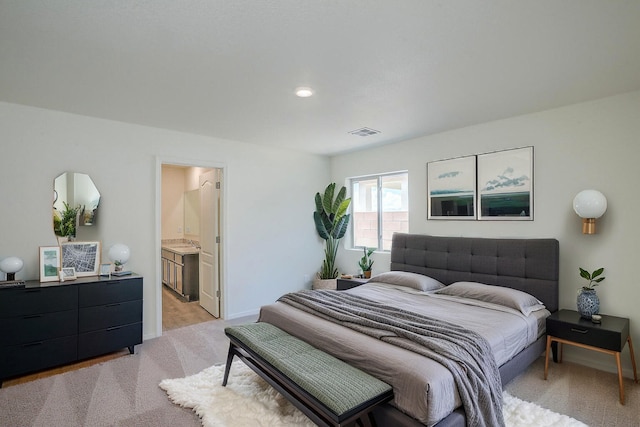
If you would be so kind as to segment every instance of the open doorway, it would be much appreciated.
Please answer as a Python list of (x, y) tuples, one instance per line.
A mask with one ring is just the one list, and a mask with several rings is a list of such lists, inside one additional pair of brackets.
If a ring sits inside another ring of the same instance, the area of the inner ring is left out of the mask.
[(221, 292), (220, 256), (219, 245), (220, 240), (222, 195), (221, 191), (222, 169), (187, 165), (162, 163), (161, 168), (161, 210), (160, 214), (161, 230), (161, 252), (160, 257), (161, 267), (162, 327), (163, 331), (211, 320), (220, 317)]

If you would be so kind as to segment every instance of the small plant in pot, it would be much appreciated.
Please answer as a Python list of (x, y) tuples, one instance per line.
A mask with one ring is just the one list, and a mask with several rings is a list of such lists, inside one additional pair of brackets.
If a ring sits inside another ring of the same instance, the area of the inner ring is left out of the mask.
[(599, 313), (599, 299), (596, 293), (595, 286), (597, 286), (606, 278), (601, 276), (605, 268), (599, 268), (590, 273), (586, 270), (582, 268), (579, 268), (580, 276), (588, 282), (588, 283), (579, 289), (577, 300), (577, 308), (582, 318), (591, 319), (593, 315)]
[(376, 248), (371, 248), (363, 247), (364, 255), (360, 260), (358, 264), (362, 271), (365, 278), (370, 278), (371, 276), (372, 265), (374, 264), (374, 261), (370, 258)]
[(335, 262), (340, 240), (345, 235), (351, 215), (347, 213), (351, 200), (350, 198), (346, 198), (346, 189), (343, 185), (336, 195), (335, 192), (336, 183), (331, 183), (326, 188), (323, 194), (318, 192), (315, 196), (316, 209), (313, 215), (316, 228), (319, 236), (325, 240), (325, 257), (320, 270), (317, 275), (318, 281), (314, 281), (314, 289), (321, 288), (335, 288), (336, 280), (339, 274), (338, 270), (335, 266)]

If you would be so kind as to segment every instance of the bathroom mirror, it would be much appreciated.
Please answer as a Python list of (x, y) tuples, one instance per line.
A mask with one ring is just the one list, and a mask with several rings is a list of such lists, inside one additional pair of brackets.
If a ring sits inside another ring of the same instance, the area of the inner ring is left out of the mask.
[(199, 235), (200, 202), (200, 198), (199, 189), (188, 191), (184, 193), (184, 230), (185, 234), (194, 235)]
[(100, 200), (100, 193), (91, 179), (87, 174), (70, 172), (66, 172), (54, 179), (53, 212), (53, 224), (55, 235), (64, 236), (75, 236), (76, 226), (88, 226), (95, 225), (96, 215)]

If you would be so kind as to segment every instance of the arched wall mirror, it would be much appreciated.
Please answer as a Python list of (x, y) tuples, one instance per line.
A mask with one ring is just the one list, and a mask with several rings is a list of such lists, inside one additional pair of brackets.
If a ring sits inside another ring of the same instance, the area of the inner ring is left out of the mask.
[(92, 180), (87, 174), (69, 172), (65, 172), (54, 179), (53, 222), (55, 235), (75, 237), (77, 226), (88, 226), (95, 225), (97, 211), (101, 197), (99, 192)]

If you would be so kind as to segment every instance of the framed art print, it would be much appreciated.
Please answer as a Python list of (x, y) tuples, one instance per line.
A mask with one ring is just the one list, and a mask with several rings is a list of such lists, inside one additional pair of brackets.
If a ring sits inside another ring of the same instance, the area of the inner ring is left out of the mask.
[(60, 257), (60, 246), (41, 246), (39, 249), (39, 276), (40, 282), (59, 281)]
[(472, 220), (476, 219), (476, 155), (437, 161), (427, 163), (428, 219), (451, 219)]
[(74, 280), (77, 278), (75, 270), (75, 268), (71, 267), (63, 267), (61, 270), (61, 279), (68, 280)]
[(77, 277), (96, 276), (99, 274), (100, 264), (100, 242), (69, 242), (61, 244), (62, 268), (73, 267)]
[(533, 146), (477, 155), (478, 181), (478, 220), (533, 220)]
[(111, 272), (111, 264), (107, 263), (104, 263), (100, 265), (100, 276), (110, 276)]

